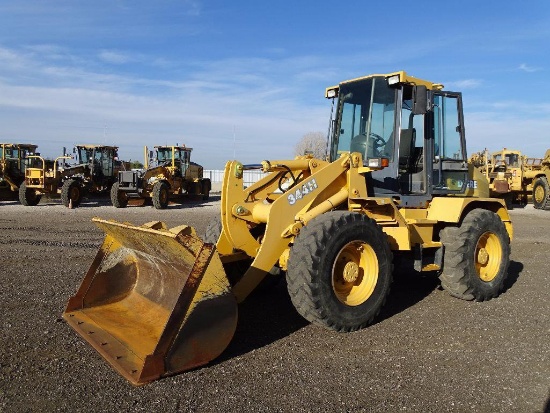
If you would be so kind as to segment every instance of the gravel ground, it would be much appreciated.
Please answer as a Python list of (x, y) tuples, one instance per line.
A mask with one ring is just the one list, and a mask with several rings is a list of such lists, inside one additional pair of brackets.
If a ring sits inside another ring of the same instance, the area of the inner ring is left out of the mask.
[(439, 289), (436, 279), (409, 274), (396, 277), (389, 301), (374, 325), (361, 331), (347, 334), (331, 332), (307, 323), (294, 311), (283, 281), (270, 292), (257, 291), (240, 308), (238, 331), (229, 347), (220, 358), (207, 366), (137, 388), (133, 387), (122, 378), (61, 319), (68, 298), (75, 293), (103, 238), (103, 233), (90, 222), (93, 215), (141, 224), (152, 220), (162, 220), (173, 226), (183, 223), (192, 224), (201, 234), (219, 209), (219, 198), (213, 197), (210, 202), (173, 205), (161, 212), (147, 206), (118, 210), (107, 205), (107, 201), (85, 202), (80, 209), (68, 210), (56, 201), (43, 201), (36, 207), (23, 207), (13, 202), (0, 202), (0, 250), (5, 259), (0, 271), (0, 411), (107, 411), (111, 412), (130, 411), (356, 411), (379, 412), (411, 411), (418, 412), (550, 412), (550, 259), (550, 211), (539, 211), (529, 207), (510, 211), (515, 227), (508, 290), (498, 298), (484, 303), (467, 302), (455, 299)]

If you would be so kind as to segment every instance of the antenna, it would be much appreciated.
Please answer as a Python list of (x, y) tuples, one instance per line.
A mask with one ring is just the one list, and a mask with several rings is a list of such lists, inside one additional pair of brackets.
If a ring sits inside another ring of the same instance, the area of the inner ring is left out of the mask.
[(236, 140), (235, 125), (233, 125), (233, 158), (235, 161), (236, 157)]

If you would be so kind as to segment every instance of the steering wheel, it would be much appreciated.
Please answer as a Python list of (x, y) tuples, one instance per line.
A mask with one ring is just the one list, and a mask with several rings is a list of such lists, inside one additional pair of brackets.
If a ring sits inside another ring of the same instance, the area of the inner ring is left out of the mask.
[(386, 141), (379, 135), (372, 132), (370, 134), (370, 138), (373, 138), (373, 146), (374, 150), (378, 151), (378, 149), (385, 146), (386, 145)]
[[(352, 152), (359, 152), (365, 156), (366, 150), (366, 133), (362, 133), (353, 137), (351, 141), (350, 150)], [(371, 132), (369, 136), (371, 139), (373, 152), (374, 153), (370, 155), (378, 156), (381, 148), (385, 147), (386, 141), (379, 135), (375, 133)]]

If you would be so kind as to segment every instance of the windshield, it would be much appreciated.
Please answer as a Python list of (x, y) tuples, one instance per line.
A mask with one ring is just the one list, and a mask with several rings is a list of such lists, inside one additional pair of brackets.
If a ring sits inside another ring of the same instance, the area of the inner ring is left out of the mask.
[(84, 164), (89, 162), (92, 156), (92, 154), (93, 150), (88, 148), (80, 147), (78, 147), (78, 154), (80, 162), (80, 163)]
[(334, 135), (331, 158), (335, 159), (344, 152), (360, 152), (365, 159), (370, 158), (385, 157), (392, 158), (393, 150), (393, 133), (395, 118), (395, 112), (396, 90), (389, 87), (384, 77), (376, 77), (357, 81), (340, 85), (339, 95), (339, 123)]
[(180, 161), (185, 164), (187, 164), (189, 161), (190, 155), (189, 157), (190, 151), (188, 150), (184, 150), (178, 149), (177, 152), (177, 156)]
[(157, 151), (157, 161), (159, 165), (168, 161), (172, 162), (172, 149), (170, 148), (158, 148)]

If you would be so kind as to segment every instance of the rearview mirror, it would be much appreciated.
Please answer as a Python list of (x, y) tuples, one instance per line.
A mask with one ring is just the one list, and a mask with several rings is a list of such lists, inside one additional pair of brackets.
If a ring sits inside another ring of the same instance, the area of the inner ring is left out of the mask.
[(413, 106), (412, 110), (413, 114), (417, 115), (421, 115), (427, 113), (427, 105), (428, 101), (427, 96), (427, 90), (426, 86), (419, 85), (414, 87), (413, 92)]

